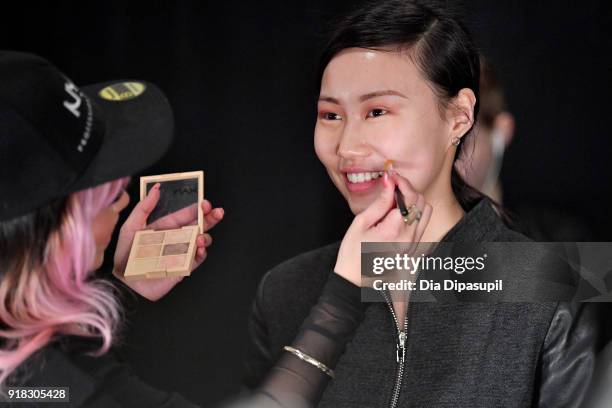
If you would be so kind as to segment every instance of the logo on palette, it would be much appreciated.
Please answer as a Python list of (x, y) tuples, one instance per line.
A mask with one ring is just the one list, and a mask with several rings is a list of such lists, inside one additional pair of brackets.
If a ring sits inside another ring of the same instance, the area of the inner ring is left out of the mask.
[(198, 192), (198, 191), (197, 187), (179, 187), (172, 190), (172, 194), (193, 194)]

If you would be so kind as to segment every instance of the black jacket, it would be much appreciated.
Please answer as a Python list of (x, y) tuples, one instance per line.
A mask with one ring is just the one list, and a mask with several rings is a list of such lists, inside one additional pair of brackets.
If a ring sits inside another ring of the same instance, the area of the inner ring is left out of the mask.
[[(401, 373), (397, 359), (397, 332), (388, 307), (383, 303), (372, 304), (367, 310), (365, 318), (336, 367), (336, 377), (325, 391), (319, 406), (336, 408), (379, 407), (391, 406), (394, 392), (399, 391), (396, 406), (401, 407), (555, 407), (578, 407), (587, 388), (593, 367), (598, 327), (594, 311), (586, 304), (554, 302), (542, 303), (429, 303), (409, 302), (406, 358)], [(290, 344), (302, 322), (316, 302), (322, 287), (336, 262), (338, 243), (296, 257), (267, 272), (260, 284), (254, 305), (249, 329), (251, 339), (244, 381), (251, 388), (257, 386), (281, 353), (284, 345)], [(487, 200), (481, 200), (443, 239), (453, 242), (523, 241), (527, 238), (507, 228), (501, 221)]]
[(136, 376), (128, 365), (123, 363), (113, 350), (97, 358), (87, 353), (95, 350), (93, 342), (82, 338), (72, 337), (64, 337), (59, 341), (50, 344), (38, 352), (21, 367), (19, 372), (13, 374), (13, 386), (40, 387), (69, 387), (69, 403), (61, 402), (28, 403), (18, 402), (8, 405), (21, 408), (30, 407), (77, 407), (100, 408), (198, 408), (178, 394), (166, 392), (152, 387)]

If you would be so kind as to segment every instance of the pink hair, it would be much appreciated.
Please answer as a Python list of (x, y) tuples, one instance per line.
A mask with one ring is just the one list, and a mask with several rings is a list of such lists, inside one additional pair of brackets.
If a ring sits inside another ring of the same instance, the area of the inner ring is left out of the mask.
[[(99, 355), (105, 353), (112, 344), (114, 333), (120, 319), (120, 310), (112, 285), (104, 280), (93, 278), (92, 266), (95, 262), (96, 248), (92, 230), (92, 223), (95, 217), (112, 203), (126, 186), (128, 179), (119, 179), (70, 195), (59, 226), (48, 237), (42, 262), (34, 265), (27, 259), (16, 265), (17, 270), (8, 270), (0, 283), (0, 388), (4, 388), (10, 374), (36, 352), (61, 335), (73, 335), (101, 339), (102, 345), (94, 354)], [(26, 250), (25, 258), (35, 257)]]

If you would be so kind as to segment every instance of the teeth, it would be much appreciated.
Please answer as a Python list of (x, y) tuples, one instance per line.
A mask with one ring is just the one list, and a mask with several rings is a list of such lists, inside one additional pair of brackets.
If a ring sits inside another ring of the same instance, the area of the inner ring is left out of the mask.
[(351, 173), (347, 173), (347, 177), (350, 183), (360, 183), (373, 180), (383, 175), (384, 174), (383, 170), (378, 172), (373, 172)]

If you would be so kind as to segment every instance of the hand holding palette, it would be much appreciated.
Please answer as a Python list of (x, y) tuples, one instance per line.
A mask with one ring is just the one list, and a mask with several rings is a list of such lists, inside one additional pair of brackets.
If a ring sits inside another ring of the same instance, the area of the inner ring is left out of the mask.
[[(197, 249), (196, 240), (199, 234), (203, 233), (203, 214), (201, 206), (203, 199), (203, 181), (204, 175), (202, 171), (191, 172), (142, 177), (140, 181), (140, 197), (141, 201), (145, 198), (153, 186), (159, 183), (160, 200), (148, 218), (148, 229), (136, 232), (124, 275), (125, 280), (150, 279), (190, 275), (195, 259), (195, 254)], [(192, 224), (177, 228), (176, 227), (184, 224)]]

